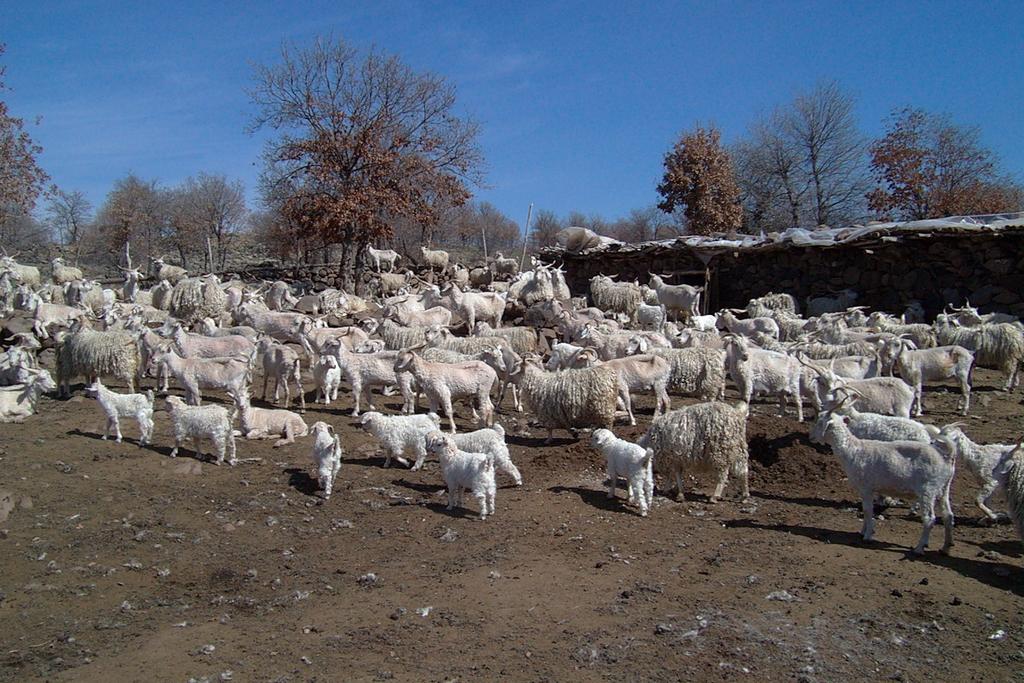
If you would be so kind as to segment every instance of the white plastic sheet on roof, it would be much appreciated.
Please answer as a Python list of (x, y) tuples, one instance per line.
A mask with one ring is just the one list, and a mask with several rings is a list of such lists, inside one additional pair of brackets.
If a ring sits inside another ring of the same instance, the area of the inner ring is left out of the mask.
[(994, 232), (1013, 226), (1024, 226), (1024, 212), (1002, 214), (971, 216), (959, 216), (904, 222), (874, 222), (868, 225), (855, 225), (838, 228), (824, 228), (813, 230), (796, 227), (768, 235), (745, 235), (736, 239), (725, 239), (721, 237), (691, 236), (627, 245), (618, 240), (603, 236), (581, 227), (570, 227), (560, 232), (557, 237), (558, 243), (565, 251), (573, 253), (590, 253), (602, 251), (613, 245), (620, 245), (632, 249), (641, 249), (646, 246), (681, 244), (696, 250), (747, 249), (770, 244), (790, 244), (801, 247), (826, 246), (855, 242), (875, 234), (897, 238), (900, 233), (959, 231)]

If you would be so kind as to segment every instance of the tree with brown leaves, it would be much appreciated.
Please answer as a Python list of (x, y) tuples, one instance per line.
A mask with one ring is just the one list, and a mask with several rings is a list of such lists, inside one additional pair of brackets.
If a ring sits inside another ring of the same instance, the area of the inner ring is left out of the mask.
[[(10, 221), (28, 215), (34, 207), (37, 199), (46, 189), (50, 177), (37, 165), (36, 158), (43, 150), (25, 130), (23, 119), (12, 116), (5, 101), (0, 100), (0, 238), (8, 237), (7, 226)], [(0, 92), (5, 91), (4, 76), (7, 68), (0, 65)], [(5, 50), (5, 46), (0, 43), (0, 57)]]
[(280, 133), (265, 150), (264, 196), (286, 185), (280, 211), (304, 232), (341, 247), (341, 277), (346, 288), (354, 287), (361, 252), (372, 242), (389, 239), (395, 219), (411, 219), (426, 225), (437, 221), (437, 206), (458, 206), (470, 198), (469, 185), (482, 181), (482, 156), (477, 144), (478, 125), (455, 114), (455, 88), (439, 76), (416, 72), (396, 58), (373, 50), (363, 56), (341, 40), (319, 39), (309, 48), (284, 47), (279, 64), (257, 67), (256, 83), (249, 94), (259, 109), (250, 129), (270, 128)]
[(982, 146), (978, 129), (957, 126), (946, 117), (927, 113), (917, 109), (907, 109), (893, 114), (887, 134), (873, 143), (870, 149), (872, 168), (880, 186), (867, 195), (870, 206), (879, 216), (913, 220), (956, 215), (987, 214), (1021, 210), (1024, 193), (1020, 185), (1005, 177), (1000, 177), (994, 155)]
[(658, 207), (668, 214), (679, 208), (683, 209), (691, 233), (706, 235), (715, 232), (732, 232), (740, 228), (742, 221), (742, 211), (739, 201), (739, 190), (736, 183), (730, 158), (720, 143), (720, 132), (713, 126), (707, 129), (699, 127), (692, 132), (684, 134), (665, 157), (665, 174), (657, 189), (663, 198)]

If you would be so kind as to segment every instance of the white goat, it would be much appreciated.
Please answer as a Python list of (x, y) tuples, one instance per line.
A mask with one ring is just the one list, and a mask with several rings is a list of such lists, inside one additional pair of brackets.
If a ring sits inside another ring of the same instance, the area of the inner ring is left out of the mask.
[(719, 349), (702, 347), (675, 349), (650, 349), (646, 339), (636, 337), (627, 348), (628, 355), (651, 353), (668, 361), (671, 369), (668, 386), (669, 390), (706, 401), (724, 399), (726, 382), (725, 352)]
[(513, 370), (513, 379), (520, 384), (524, 401), (548, 432), (547, 441), (551, 440), (555, 427), (573, 431), (580, 428), (595, 427), (609, 428), (613, 426), (617, 398), (619, 391), (619, 378), (614, 369), (604, 366), (547, 373), (540, 368), (538, 361), (532, 358), (523, 358)]
[(180, 322), (175, 322), (171, 336), (176, 352), (185, 358), (243, 357), (247, 359), (252, 355), (256, 347), (253, 342), (241, 335), (229, 335), (212, 337), (200, 334), (187, 333)]
[(586, 349), (576, 357), (580, 367), (588, 367), (595, 364), (600, 364), (614, 369), (619, 379), (619, 398), (628, 415), (630, 425), (635, 425), (636, 421), (632, 408), (631, 393), (653, 390), (656, 401), (655, 416), (671, 409), (670, 401), (667, 390), (672, 371), (670, 363), (663, 358), (652, 354), (636, 355), (601, 362), (597, 360), (596, 352), (590, 349)]
[(261, 365), (263, 374), (263, 387), (261, 396), (262, 400), (267, 400), (267, 387), (270, 380), (274, 380), (274, 390), (273, 403), (278, 403), (280, 396), (280, 389), (283, 384), (285, 396), (284, 409), (289, 407), (291, 399), (291, 393), (290, 384), (294, 383), (297, 397), (300, 403), (300, 409), (303, 413), (306, 409), (305, 400), (305, 393), (301, 381), (301, 360), (297, 351), (287, 346), (277, 343), (272, 338), (266, 337), (260, 340), (256, 346), (254, 360)]
[(1006, 377), (1003, 390), (1008, 391), (1017, 385), (1021, 363), (1024, 362), (1024, 332), (1014, 325), (1009, 323), (984, 324), (973, 327), (961, 327), (955, 323), (947, 315), (941, 315), (936, 318), (935, 329), (939, 343), (943, 345), (958, 345), (974, 353), (976, 364), (985, 367), (994, 367), (1002, 371)]
[(837, 376), (832, 372), (813, 367), (817, 374), (816, 389), (820, 405), (824, 405), (829, 401), (834, 400), (836, 389), (845, 388), (853, 395), (852, 404), (859, 410), (881, 414), (909, 418), (914, 401), (914, 389), (898, 378), (888, 377), (878, 377), (859, 380), (848, 380)]
[(442, 292), (442, 296), (448, 299), (447, 307), (466, 322), (469, 330), (474, 330), (477, 321), (485, 321), (496, 327), (500, 328), (506, 305), (507, 293), (483, 292), (462, 292), (455, 283), (450, 283), (446, 289)]
[(414, 399), (411, 377), (407, 375), (401, 376), (395, 374), (394, 366), (399, 352), (391, 351), (364, 354), (350, 352), (339, 340), (330, 340), (325, 347), (325, 353), (333, 354), (337, 359), (339, 368), (349, 383), (353, 396), (353, 409), (351, 415), (358, 418), (362, 401), (364, 397), (370, 410), (375, 410), (372, 400), (371, 388), (398, 385), (406, 403), (411, 403)]
[(377, 249), (371, 246), (367, 248), (366, 253), (368, 261), (372, 264), (375, 271), (382, 272), (382, 265), (386, 264), (388, 267), (388, 272), (393, 272), (400, 257), (398, 253), (393, 250), (387, 249)]
[(968, 469), (982, 486), (976, 497), (976, 503), (989, 520), (996, 521), (1000, 516), (987, 506), (988, 501), (1000, 486), (1000, 479), (997, 468), (1016, 447), (1016, 444), (978, 444), (967, 437), (958, 425), (949, 425), (942, 430), (944, 435), (952, 442), (960, 459), (967, 463)]
[(318, 394), (317, 403), (322, 397), (324, 405), (330, 405), (331, 401), (336, 401), (341, 381), (341, 371), (336, 357), (331, 355), (322, 355), (312, 368)]
[(971, 391), (971, 376), (974, 363), (974, 354), (961, 346), (945, 346), (918, 350), (912, 341), (904, 338), (882, 342), (881, 354), (884, 361), (891, 360), (903, 380), (914, 388), (915, 416), (923, 415), (923, 394), (922, 385), (928, 381), (954, 379), (959, 382), (961, 392), (960, 411), (963, 416), (969, 412)]
[(634, 443), (616, 437), (609, 429), (598, 429), (593, 432), (591, 439), (592, 446), (604, 455), (606, 460), (606, 472), (608, 479), (608, 498), (614, 498), (618, 477), (623, 476), (627, 481), (628, 501), (638, 506), (641, 516), (646, 517), (653, 502), (653, 450), (644, 448)]
[(176, 284), (187, 277), (187, 270), (178, 266), (167, 264), (161, 256), (160, 258), (150, 258), (152, 272), (157, 281), (166, 280), (172, 285)]
[(62, 395), (68, 395), (71, 379), (82, 375), (90, 382), (97, 377), (112, 376), (126, 383), (130, 392), (134, 392), (134, 382), (139, 370), (140, 357), (135, 338), (132, 334), (124, 331), (95, 331), (84, 326), (79, 319), (72, 331), (60, 344), (57, 351), (57, 380)]
[(0, 423), (21, 422), (35, 413), (39, 397), (43, 393), (56, 390), (57, 386), (48, 373), (37, 373), (29, 377), (25, 383), (8, 386), (0, 388)]
[(252, 407), (247, 393), (234, 397), (239, 417), (241, 435), (248, 440), (265, 439), (280, 437), (274, 444), (275, 448), (293, 443), (296, 437), (307, 436), (309, 427), (299, 415), (288, 410), (256, 408)]
[(638, 337), (646, 340), (648, 351), (652, 352), (657, 348), (671, 348), (671, 343), (663, 336), (657, 333), (649, 332), (625, 331), (605, 332), (592, 324), (586, 324), (578, 335), (578, 340), (593, 346), (597, 351), (601, 360), (608, 360), (628, 356), (628, 349)]
[(86, 393), (97, 400), (106, 417), (105, 427), (102, 439), (106, 440), (111, 430), (115, 431), (117, 444), (122, 442), (122, 434), (120, 428), (119, 418), (124, 417), (134, 418), (139, 425), (140, 433), (139, 446), (144, 446), (151, 440), (154, 426), (153, 416), (154, 406), (154, 393), (150, 389), (144, 394), (131, 393), (126, 395), (111, 391), (102, 385), (101, 380), (97, 379), (86, 389)]
[(385, 317), (394, 318), (401, 324), (408, 327), (429, 327), (436, 324), (447, 328), (452, 322), (452, 311), (442, 306), (437, 306), (423, 310), (409, 310), (393, 306), (386, 306), (382, 312)]
[(450, 432), (456, 433), (452, 403), (453, 399), (464, 398), (474, 399), (479, 407), (484, 424), (489, 425), (493, 424), (493, 405), (490, 398), (490, 392), (497, 380), (497, 372), (483, 361), (473, 361), (456, 364), (440, 363), (425, 361), (415, 353), (408, 351), (399, 352), (394, 364), (395, 374), (407, 372), (412, 374), (419, 388), (427, 397), (431, 412), (443, 412), (450, 422)]
[(311, 456), (313, 460), (318, 485), (324, 492), (324, 500), (330, 499), (334, 481), (340, 468), (342, 455), (342, 450), (339, 437), (332, 426), (322, 421), (315, 422), (311, 429), (314, 438)]
[(760, 349), (750, 349), (743, 337), (731, 337), (727, 345), (726, 352), (726, 363), (730, 377), (736, 386), (742, 400), (747, 403), (756, 394), (778, 395), (780, 415), (785, 415), (786, 399), (791, 398), (796, 403), (798, 421), (803, 421), (803, 410), (801, 398), (801, 366), (798, 360), (784, 354)]
[(931, 529), (935, 521), (935, 503), (941, 501), (945, 538), (942, 551), (946, 555), (953, 544), (954, 517), (950, 499), (950, 490), (955, 470), (955, 457), (928, 444), (914, 441), (883, 442), (859, 439), (851, 433), (843, 416), (834, 413), (814, 438), (828, 444), (839, 459), (850, 483), (861, 496), (863, 515), (862, 538), (870, 542), (874, 534), (874, 502), (876, 494), (895, 496), (915, 496), (922, 509), (923, 530), (917, 546), (913, 550), (913, 554), (922, 554), (927, 545)]
[(599, 275), (590, 279), (590, 297), (595, 307), (607, 312), (624, 313), (631, 319), (635, 319), (637, 309), (642, 302), (642, 293), (638, 284), (625, 282), (621, 283), (613, 281), (610, 277)]
[(421, 263), (427, 266), (432, 270), (436, 270), (443, 271), (448, 267), (450, 258), (448, 252), (441, 250), (431, 250), (424, 247), (420, 246)]
[(185, 391), (188, 405), (200, 405), (202, 396), (201, 389), (213, 389), (224, 390), (234, 398), (248, 392), (251, 376), (251, 370), (248, 361), (236, 358), (184, 359), (172, 350), (153, 357), (152, 363), (158, 370), (162, 365), (172, 375)]
[(441, 467), (442, 476), (446, 484), (448, 495), (448, 510), (452, 510), (456, 505), (461, 506), (462, 491), (468, 488), (477, 499), (480, 507), (480, 521), (486, 520), (487, 515), (495, 512), (496, 485), (494, 469), (494, 458), (491, 454), (469, 453), (457, 449), (450, 437), (438, 431), (432, 431), (425, 436), (425, 444), (428, 452), (438, 457)]
[(66, 266), (62, 258), (56, 257), (51, 261), (52, 271), (52, 279), (55, 284), (60, 285), (64, 285), (74, 281), (83, 279), (83, 274), (82, 270), (76, 267)]
[(679, 285), (670, 285), (665, 283), (662, 276), (651, 274), (649, 285), (656, 293), (660, 304), (664, 306), (667, 311), (675, 313), (677, 320), (682, 313), (685, 317), (692, 317), (699, 314), (699, 300), (704, 287), (695, 287), (683, 284)]
[(531, 327), (517, 326), (495, 328), (486, 322), (481, 321), (476, 323), (472, 331), (473, 336), (498, 337), (505, 339), (512, 350), (518, 354), (537, 353), (540, 345), (537, 330)]
[(829, 313), (843, 311), (856, 302), (858, 295), (854, 290), (849, 289), (845, 289), (838, 293), (836, 297), (823, 297), (813, 298), (807, 297), (806, 316), (811, 317), (818, 316), (824, 313)]
[(833, 412), (847, 417), (847, 426), (857, 438), (881, 441), (917, 441), (930, 444), (939, 434), (938, 428), (921, 423), (911, 418), (885, 415), (857, 410), (851, 399), (851, 394), (843, 388), (836, 391), (842, 397), (839, 401), (832, 400), (824, 405), (818, 415), (811, 431), (822, 430)]
[(683, 476), (688, 472), (712, 472), (717, 478), (715, 489), (709, 500), (713, 504), (720, 499), (728, 480), (730, 472), (739, 479), (743, 501), (749, 500), (748, 469), (748, 451), (746, 437), (747, 404), (742, 403), (737, 408), (722, 402), (709, 402), (689, 406), (666, 413), (652, 420), (650, 427), (639, 441), (641, 447), (650, 449), (654, 452), (656, 469), (674, 480), (677, 500), (684, 500)]
[(640, 304), (637, 309), (636, 318), (636, 325), (637, 329), (656, 332), (663, 334), (665, 323), (668, 322), (667, 315), (667, 310), (664, 305), (658, 304), (659, 305)]
[(766, 338), (778, 341), (780, 332), (778, 325), (774, 319), (769, 317), (753, 318), (741, 320), (735, 317), (731, 310), (727, 309), (719, 313), (715, 327), (720, 330), (726, 330), (736, 335), (741, 335), (757, 341)]
[(452, 437), (454, 444), (461, 450), (469, 452), (490, 454), (494, 459), (496, 469), (500, 470), (511, 476), (516, 486), (521, 486), (523, 482), (520, 472), (513, 462), (505, 441), (505, 432), (501, 424), (495, 424), (490, 428), (486, 428), (454, 435)]
[(176, 457), (179, 449), (186, 440), (192, 439), (197, 460), (201, 458), (200, 442), (205, 439), (213, 443), (216, 454), (216, 464), (222, 464), (227, 453), (229, 465), (235, 465), (237, 461), (234, 436), (228, 411), (224, 407), (216, 405), (198, 406), (187, 405), (178, 396), (170, 396), (165, 399), (167, 411), (169, 412), (175, 437), (175, 444), (169, 456)]
[(440, 418), (435, 414), (399, 415), (387, 416), (375, 411), (367, 411), (361, 418), (360, 425), (377, 439), (385, 453), (384, 468), (389, 467), (393, 457), (402, 465), (408, 465), (408, 461), (403, 456), (409, 453), (416, 457), (411, 469), (418, 470), (422, 467), (426, 456), (424, 437), (429, 433), (437, 430), (440, 424)]
[(544, 366), (546, 370), (551, 371), (573, 368), (578, 367), (577, 362), (577, 355), (584, 350), (584, 347), (564, 342), (560, 342), (553, 345), (551, 350), (551, 354)]
[(274, 281), (267, 290), (264, 296), (264, 302), (268, 310), (273, 311), (286, 311), (290, 309), (297, 303), (298, 299), (292, 294), (288, 283), (281, 281)]

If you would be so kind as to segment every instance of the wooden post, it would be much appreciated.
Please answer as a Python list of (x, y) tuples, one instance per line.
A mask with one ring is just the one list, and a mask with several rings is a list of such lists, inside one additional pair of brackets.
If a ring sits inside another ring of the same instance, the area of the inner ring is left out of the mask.
[(486, 226), (482, 222), (481, 227), (481, 231), (483, 251), (484, 260), (486, 261), (488, 257), (488, 250), (486, 238)]
[(213, 272), (214, 266), (212, 246), (209, 234), (207, 234), (206, 237), (208, 268), (207, 267), (208, 272)]
[(532, 218), (533, 203), (530, 203), (528, 210), (528, 215), (524, 232), (524, 241), (522, 254), (519, 268), (521, 272), (524, 266), (530, 230), (530, 225)]
[(126, 267), (128, 270), (132, 270), (132, 265), (130, 253), (130, 240), (126, 241), (125, 248), (125, 252), (124, 254), (126, 263)]

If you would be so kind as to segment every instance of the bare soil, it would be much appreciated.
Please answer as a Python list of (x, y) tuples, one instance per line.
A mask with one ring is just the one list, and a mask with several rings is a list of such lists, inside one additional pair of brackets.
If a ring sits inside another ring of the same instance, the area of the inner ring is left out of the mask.
[[(269, 442), (239, 442), (239, 457), (262, 459), (227, 468), (187, 456), (169, 459), (171, 439), (166, 416), (158, 413), (154, 448), (138, 448), (135, 423), (124, 425), (125, 444), (99, 440), (103, 421), (98, 406), (78, 393), (69, 401), (42, 400), (40, 414), (21, 425), (0, 425), (0, 680), (188, 681), (481, 680), (1012, 680), (1024, 672), (1024, 573), (1020, 541), (1010, 525), (983, 525), (973, 501), (975, 482), (963, 471), (956, 481), (957, 543), (949, 558), (931, 549), (922, 560), (907, 557), (921, 527), (904, 504), (883, 511), (875, 544), (859, 543), (859, 506), (835, 457), (809, 443), (806, 426), (777, 416), (775, 404), (757, 404), (749, 424), (752, 501), (741, 505), (731, 484), (722, 503), (707, 504), (708, 481), (696, 481), (686, 503), (658, 496), (650, 518), (605, 495), (602, 460), (585, 444), (561, 432), (550, 446), (507, 408), (501, 418), (526, 485), (518, 489), (502, 478), (496, 516), (481, 524), (474, 509), (447, 512), (436, 461), (418, 472), (382, 467), (382, 459), (349, 415), (348, 397), (328, 409), (310, 404), (307, 422), (324, 419), (341, 431), (345, 457), (334, 497), (324, 504), (310, 475), (308, 439), (275, 451)], [(1020, 393), (998, 393), (995, 373), (979, 370), (975, 410), (965, 430), (978, 441), (1011, 441), (1020, 434)], [(954, 422), (955, 390), (940, 387), (929, 393), (928, 422)], [(643, 403), (641, 426), (615, 431), (639, 436), (650, 417), (650, 403)], [(383, 399), (388, 411), (398, 411), (400, 398)], [(931, 548), (941, 545), (942, 528), (935, 528)]]

